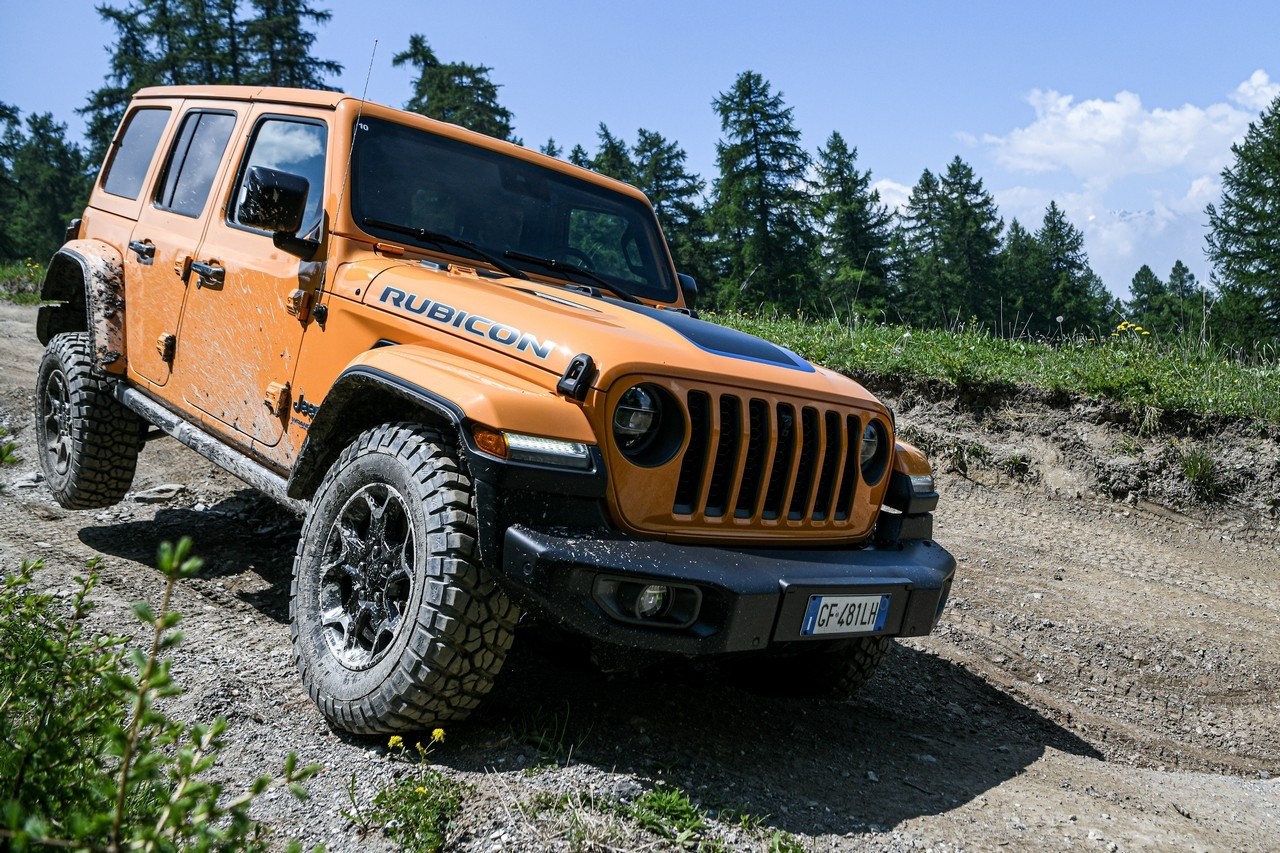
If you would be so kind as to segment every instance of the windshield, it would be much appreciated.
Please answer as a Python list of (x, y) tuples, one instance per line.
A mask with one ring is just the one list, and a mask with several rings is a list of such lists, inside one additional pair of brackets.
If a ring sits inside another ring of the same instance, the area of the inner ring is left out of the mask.
[[(488, 254), (513, 258), (516, 266), (539, 275), (557, 277), (546, 265), (519, 259), (521, 255), (542, 259), (556, 259), (586, 270), (632, 294), (664, 302), (675, 301), (677, 290), (652, 210), (637, 199), (599, 187), (587, 181), (470, 144), (387, 121), (365, 117), (360, 120), (352, 161), (352, 214), (369, 233), (391, 239), (406, 235), (404, 229), (420, 229), (471, 243)], [(377, 223), (396, 224), (402, 229), (381, 228)]]

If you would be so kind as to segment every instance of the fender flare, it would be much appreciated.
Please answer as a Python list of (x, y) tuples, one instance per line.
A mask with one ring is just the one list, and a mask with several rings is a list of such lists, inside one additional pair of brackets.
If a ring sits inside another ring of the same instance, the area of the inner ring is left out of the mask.
[(389, 421), (422, 418), (456, 432), (458, 449), (470, 456), (477, 452), (466, 426), (473, 422), (520, 432), (545, 435), (553, 424), (556, 436), (595, 445), (596, 439), (582, 407), (552, 391), (471, 360), (414, 345), (395, 345), (376, 348), (361, 354), (340, 373), (315, 413), (305, 441), (289, 477), (288, 496), (302, 499), (313, 493), (331, 463), (351, 439), (362, 430)]
[(125, 328), (125, 294), (122, 258), (118, 250), (102, 241), (78, 239), (69, 242), (59, 249), (50, 260), (41, 289), (41, 299), (62, 304), (41, 306), (37, 320), (37, 338), (45, 345), (56, 334), (68, 331), (88, 331), (91, 337), (95, 362), (100, 369), (113, 374), (125, 374), (127, 363)]

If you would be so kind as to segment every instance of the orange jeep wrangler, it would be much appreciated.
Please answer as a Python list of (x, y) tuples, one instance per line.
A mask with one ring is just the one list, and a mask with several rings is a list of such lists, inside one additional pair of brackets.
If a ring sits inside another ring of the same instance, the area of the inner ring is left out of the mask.
[(695, 282), (677, 274), (652, 208), (637, 189), (515, 145), (339, 93), (250, 87), (177, 87), (142, 89), (128, 107), (86, 209), (49, 265), (37, 327), (44, 350), (37, 387), (37, 432), (45, 477), (56, 499), (68, 509), (110, 506), (129, 491), (143, 441), (169, 434), (305, 518), (293, 568), (290, 611), (294, 656), (306, 688), (332, 726), (358, 733), (410, 730), (466, 716), (493, 685), (522, 611), (635, 662), (647, 652), (737, 660), (762, 681), (813, 693), (848, 693), (870, 677), (893, 637), (929, 634), (945, 604), (956, 561), (930, 538), (937, 492), (924, 454), (895, 438), (893, 414), (858, 384), (765, 341), (695, 318)]

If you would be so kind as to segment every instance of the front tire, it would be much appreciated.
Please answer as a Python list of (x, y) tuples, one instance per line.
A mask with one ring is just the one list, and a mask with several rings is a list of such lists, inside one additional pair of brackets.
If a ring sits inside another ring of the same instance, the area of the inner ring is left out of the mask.
[(290, 611), (294, 656), (309, 694), (333, 727), (358, 734), (410, 731), (465, 718), (491, 688), (510, 648), (518, 611), (478, 559), (471, 486), (440, 432), (417, 424), (389, 424), (364, 432), (345, 450), (320, 484), (304, 526), (294, 564)]
[(42, 359), (37, 378), (35, 432), (41, 468), (49, 488), (60, 505), (69, 509), (90, 509), (117, 504), (131, 488), (147, 424), (113, 397), (111, 381), (95, 365), (91, 340), (87, 333), (62, 333), (50, 340)]

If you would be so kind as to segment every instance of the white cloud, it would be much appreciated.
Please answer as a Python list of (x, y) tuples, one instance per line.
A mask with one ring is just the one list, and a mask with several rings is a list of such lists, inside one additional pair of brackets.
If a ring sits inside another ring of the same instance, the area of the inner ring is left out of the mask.
[(981, 139), (1005, 174), (997, 180), (1007, 185), (994, 193), (1006, 222), (1015, 217), (1031, 232), (1040, 227), (1047, 202), (1054, 199), (1074, 225), (1082, 231), (1091, 265), (1113, 293), (1124, 296), (1136, 270), (1146, 263), (1163, 279), (1176, 259), (1186, 262), (1203, 282), (1210, 272), (1203, 255), (1206, 204), (1219, 199), (1221, 170), (1232, 162), (1231, 145), (1242, 137), (1250, 123), (1280, 95), (1280, 81), (1272, 81), (1265, 70), (1257, 70), (1219, 102), (1207, 105), (1185, 104), (1176, 108), (1147, 108), (1137, 93), (1121, 92), (1109, 99), (1077, 100), (1073, 95), (1036, 89), (1026, 98), (1036, 114), (1031, 123), (1002, 135), (987, 134)]
[(1280, 94), (1280, 83), (1273, 83), (1265, 71), (1258, 70), (1223, 102), (1204, 107), (1188, 104), (1174, 109), (1146, 108), (1138, 95), (1124, 90), (1109, 100), (1089, 99), (1082, 101), (1052, 90), (1034, 90), (1026, 98), (1036, 112), (1034, 121), (1003, 136), (986, 134), (982, 141), (993, 148), (998, 164), (1012, 171), (1038, 173), (1067, 170), (1084, 180), (1089, 187), (1104, 188), (1130, 175), (1148, 175), (1177, 169), (1195, 177), (1219, 172), (1229, 161), (1231, 143), (1241, 137), (1259, 109)]
[(1272, 82), (1265, 71), (1260, 69), (1253, 72), (1247, 81), (1241, 83), (1230, 98), (1243, 107), (1256, 113), (1265, 110), (1280, 94), (1280, 81)]
[(872, 183), (871, 189), (879, 193), (881, 202), (885, 204), (893, 211), (901, 211), (907, 204), (911, 191), (911, 187), (889, 179), (880, 179)]

